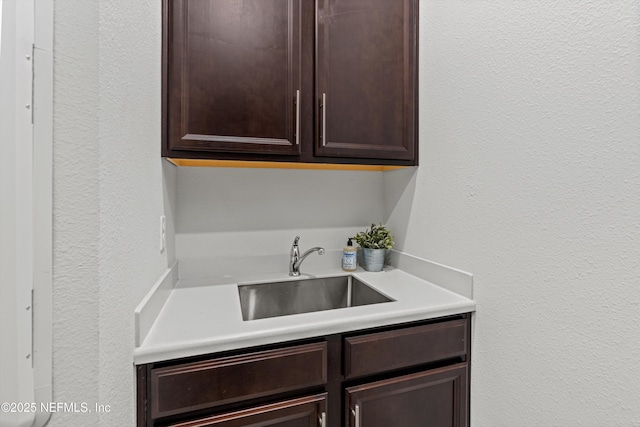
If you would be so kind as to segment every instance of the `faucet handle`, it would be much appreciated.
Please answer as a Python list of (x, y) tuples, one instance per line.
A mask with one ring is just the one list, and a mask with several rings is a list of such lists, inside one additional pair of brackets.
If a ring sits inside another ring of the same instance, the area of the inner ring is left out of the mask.
[(292, 261), (290, 262), (295, 262), (293, 261), (297, 259), (299, 255), (299, 251), (298, 242), (300, 238), (300, 236), (296, 236), (290, 250), (290, 254)]

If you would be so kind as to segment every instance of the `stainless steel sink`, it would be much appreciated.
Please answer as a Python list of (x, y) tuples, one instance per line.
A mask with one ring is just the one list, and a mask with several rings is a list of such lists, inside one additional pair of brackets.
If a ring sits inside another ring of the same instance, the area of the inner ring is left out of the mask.
[(251, 320), (350, 307), (389, 302), (393, 300), (375, 290), (352, 276), (341, 276), (337, 277), (306, 279), (243, 285), (238, 286), (242, 314), (245, 321)]

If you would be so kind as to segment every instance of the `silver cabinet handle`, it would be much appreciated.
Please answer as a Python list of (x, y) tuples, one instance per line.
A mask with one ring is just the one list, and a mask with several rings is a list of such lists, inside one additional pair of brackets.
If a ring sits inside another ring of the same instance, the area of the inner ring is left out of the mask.
[(361, 420), (360, 411), (360, 407), (357, 403), (354, 408), (351, 411), (354, 416), (354, 423), (355, 427), (361, 427)]
[(320, 422), (320, 426), (322, 427), (326, 427), (326, 412), (322, 412), (322, 413), (319, 420)]
[(300, 144), (300, 90), (296, 90), (296, 112), (295, 133), (295, 144), (298, 145)]
[(327, 137), (326, 134), (326, 112), (327, 108), (326, 101), (326, 93), (323, 93), (322, 96), (322, 146), (326, 146)]

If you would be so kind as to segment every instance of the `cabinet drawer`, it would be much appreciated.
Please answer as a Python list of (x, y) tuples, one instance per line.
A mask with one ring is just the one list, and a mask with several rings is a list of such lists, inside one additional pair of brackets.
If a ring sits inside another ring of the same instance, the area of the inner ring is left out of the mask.
[(254, 398), (322, 385), (326, 383), (327, 347), (326, 342), (322, 342), (272, 350), (263, 351), (199, 362), (187, 363), (182, 365), (153, 369), (150, 374), (151, 388), (151, 418), (158, 418), (190, 411), (219, 406)]
[(276, 403), (218, 415), (197, 420), (170, 425), (169, 427), (235, 427), (258, 426), (317, 427), (320, 420), (326, 417), (327, 393), (319, 395), (294, 399)]
[(346, 379), (428, 363), (455, 357), (464, 356), (467, 352), (467, 344), (469, 324), (467, 318), (439, 323), (344, 338), (344, 374)]

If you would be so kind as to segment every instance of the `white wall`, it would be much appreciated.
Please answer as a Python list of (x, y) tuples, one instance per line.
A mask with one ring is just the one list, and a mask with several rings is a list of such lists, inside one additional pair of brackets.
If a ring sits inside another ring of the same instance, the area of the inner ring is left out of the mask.
[[(54, 109), (53, 243), (53, 400), (64, 402), (99, 402), (98, 382), (100, 353), (99, 342), (99, 325), (100, 287), (98, 242), (99, 238), (99, 179), (98, 122), (99, 100), (97, 3), (67, 0), (55, 2), (54, 19)], [(62, 426), (97, 425), (97, 414), (53, 413), (49, 426)]]
[(473, 272), (477, 309), (472, 376), (472, 425), (477, 426), (640, 426), (640, 212), (640, 3), (636, 0), (596, 1), (430, 1), (420, 1), (420, 167), (415, 176), (399, 170), (385, 175), (385, 193), (390, 226), (407, 229), (398, 240), (407, 252)]
[[(177, 222), (176, 253), (189, 248), (184, 242), (199, 235), (203, 239), (192, 255), (245, 252), (250, 242), (237, 238), (246, 227), (261, 238), (256, 252), (269, 251), (269, 241), (278, 235), (277, 252), (287, 251), (293, 233), (302, 232), (302, 246), (321, 244), (314, 236), (338, 236), (388, 215), (401, 247), (408, 252), (473, 272), (478, 309), (473, 365), (472, 418), (475, 426), (633, 425), (640, 423), (638, 358), (640, 354), (639, 217), (640, 64), (639, 7), (635, 0), (559, 2), (421, 0), (420, 27), (420, 168), (376, 174), (373, 183), (362, 182), (369, 173), (180, 169), (164, 166), (159, 158), (160, 100), (160, 2), (59, 0), (55, 2), (54, 219), (54, 401), (103, 403), (112, 407), (111, 414), (54, 414), (50, 426), (132, 425), (134, 420), (133, 343), (133, 309), (174, 255), (158, 253), (158, 217), (163, 213)], [(354, 197), (344, 197), (340, 175), (357, 188)]]
[(327, 250), (342, 248), (347, 242), (347, 238), (374, 222), (383, 221), (383, 201), (382, 194), (383, 172), (266, 169), (202, 168), (178, 168), (177, 173), (176, 230), (176, 252), (178, 258), (197, 257), (287, 254), (296, 235), (301, 235), (300, 246), (303, 251), (313, 246), (324, 246)]
[(54, 344), (53, 399), (57, 402), (86, 402), (92, 407), (95, 403), (111, 406), (111, 413), (54, 413), (49, 426), (134, 425), (135, 405), (133, 359), (134, 335), (133, 310), (164, 269), (173, 255), (171, 251), (159, 253), (159, 215), (173, 216), (164, 203), (175, 191), (175, 172), (170, 169), (164, 176), (160, 156), (160, 2), (60, 0), (55, 2), (54, 89)]

